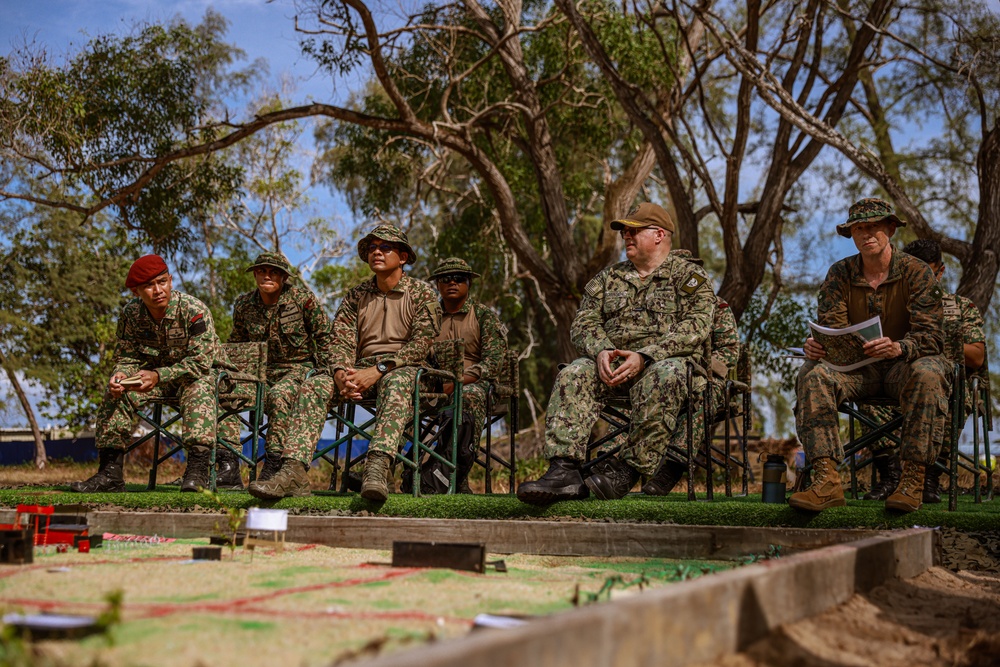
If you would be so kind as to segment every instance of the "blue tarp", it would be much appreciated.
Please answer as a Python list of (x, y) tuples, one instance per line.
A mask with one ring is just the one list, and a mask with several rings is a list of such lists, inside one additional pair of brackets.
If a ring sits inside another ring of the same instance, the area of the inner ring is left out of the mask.
[[(94, 439), (86, 438), (46, 440), (45, 445), (48, 459), (69, 459), (79, 462), (95, 461), (98, 457)], [(34, 441), (14, 441), (0, 443), (0, 465), (16, 465), (32, 462), (34, 458)], [(365, 440), (354, 440), (351, 452), (353, 456), (366, 453), (369, 442)], [(332, 443), (335, 439), (320, 439), (317, 449), (321, 449)], [(346, 442), (338, 448), (341, 461), (346, 454), (347, 448)], [(244, 445), (244, 455), (249, 457), (252, 451), (251, 444), (247, 441)], [(260, 438), (258, 449), (260, 457), (264, 455), (264, 439)], [(334, 450), (328, 453), (329, 458), (334, 458)], [(177, 457), (183, 460), (183, 452)], [(170, 446), (166, 442), (162, 447)]]
[[(97, 460), (97, 451), (95, 445), (95, 438), (90, 438), (84, 438), (45, 440), (46, 453), (49, 459), (69, 459), (79, 462), (85, 462)], [(34, 441), (0, 442), (0, 465), (16, 465), (34, 461)]]

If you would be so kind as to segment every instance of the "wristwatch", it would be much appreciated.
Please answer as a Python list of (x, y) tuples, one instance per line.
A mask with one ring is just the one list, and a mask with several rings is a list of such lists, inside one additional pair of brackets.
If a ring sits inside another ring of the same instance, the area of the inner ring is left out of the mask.
[(392, 369), (389, 363), (383, 361), (379, 361), (376, 365), (376, 369), (383, 375), (384, 375)]

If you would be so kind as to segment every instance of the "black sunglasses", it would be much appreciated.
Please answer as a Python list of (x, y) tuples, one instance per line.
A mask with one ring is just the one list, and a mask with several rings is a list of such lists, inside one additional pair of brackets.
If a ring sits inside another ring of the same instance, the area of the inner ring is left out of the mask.
[(436, 277), (436, 281), (439, 283), (449, 283), (462, 284), (468, 282), (469, 276), (462, 274), (447, 274)]

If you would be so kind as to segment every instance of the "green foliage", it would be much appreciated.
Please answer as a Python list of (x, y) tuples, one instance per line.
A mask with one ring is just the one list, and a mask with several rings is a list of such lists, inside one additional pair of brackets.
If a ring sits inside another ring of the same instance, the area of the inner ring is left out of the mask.
[(46, 400), (40, 405), (49, 415), (73, 427), (80, 427), (92, 422), (111, 371), (117, 315), (125, 301), (123, 285), (131, 257), (137, 254), (135, 246), (120, 229), (111, 229), (104, 219), (81, 225), (78, 216), (62, 210), (38, 208), (32, 217), (9, 230), (0, 265), (0, 327), (8, 354), (15, 366), (44, 387)]
[[(9, 159), (24, 166), (30, 179), (42, 175), (55, 165), (55, 174), (64, 192), (78, 192), (101, 198), (114, 198), (120, 220), (129, 227), (143, 229), (157, 249), (181, 248), (189, 239), (188, 223), (202, 219), (211, 208), (235, 196), (243, 169), (210, 156), (172, 163), (148, 172), (148, 160), (215, 137), (212, 130), (204, 129), (215, 96), (226, 86), (249, 77), (245, 71), (230, 79), (224, 70), (241, 53), (220, 40), (227, 24), (219, 15), (209, 12), (201, 25), (193, 27), (179, 20), (167, 26), (147, 25), (126, 36), (104, 35), (95, 38), (62, 65), (51, 65), (44, 58), (25, 52), (0, 60), (0, 145)], [(126, 190), (140, 178), (150, 179), (139, 190)], [(30, 188), (27, 178), (20, 185)]]

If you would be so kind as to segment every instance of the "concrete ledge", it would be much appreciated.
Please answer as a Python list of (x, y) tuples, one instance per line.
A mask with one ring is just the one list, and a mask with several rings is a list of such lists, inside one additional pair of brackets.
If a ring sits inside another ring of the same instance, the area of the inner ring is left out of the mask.
[(781, 625), (819, 614), (889, 579), (914, 577), (933, 565), (933, 529), (916, 528), (889, 535), (878, 536), (843, 545), (837, 545), (673, 585), (614, 602), (595, 605), (540, 619), (515, 630), (482, 630), (467, 637), (394, 654), (361, 663), (367, 667), (386, 667), (390, 665), (420, 665), (424, 667), (486, 667), (677, 666), (712, 661), (743, 648)]
[[(548, 555), (732, 560), (754, 554), (765, 554), (772, 547), (779, 547), (783, 555), (890, 533), (865, 530), (839, 530), (711, 526), (686, 526), (658, 524), (551, 521), (416, 519), (380, 517), (302, 516), (291, 515), (286, 540), (299, 543), (312, 543), (338, 547), (388, 550), (397, 539), (448, 542), (476, 542), (485, 544), (490, 553), (520, 553)], [(206, 537), (218, 533), (216, 525), (225, 526), (225, 517), (220, 513), (131, 512), (97, 511), (88, 513), (89, 525), (102, 532), (180, 537)], [(0, 524), (13, 522), (14, 511), (0, 509)]]

